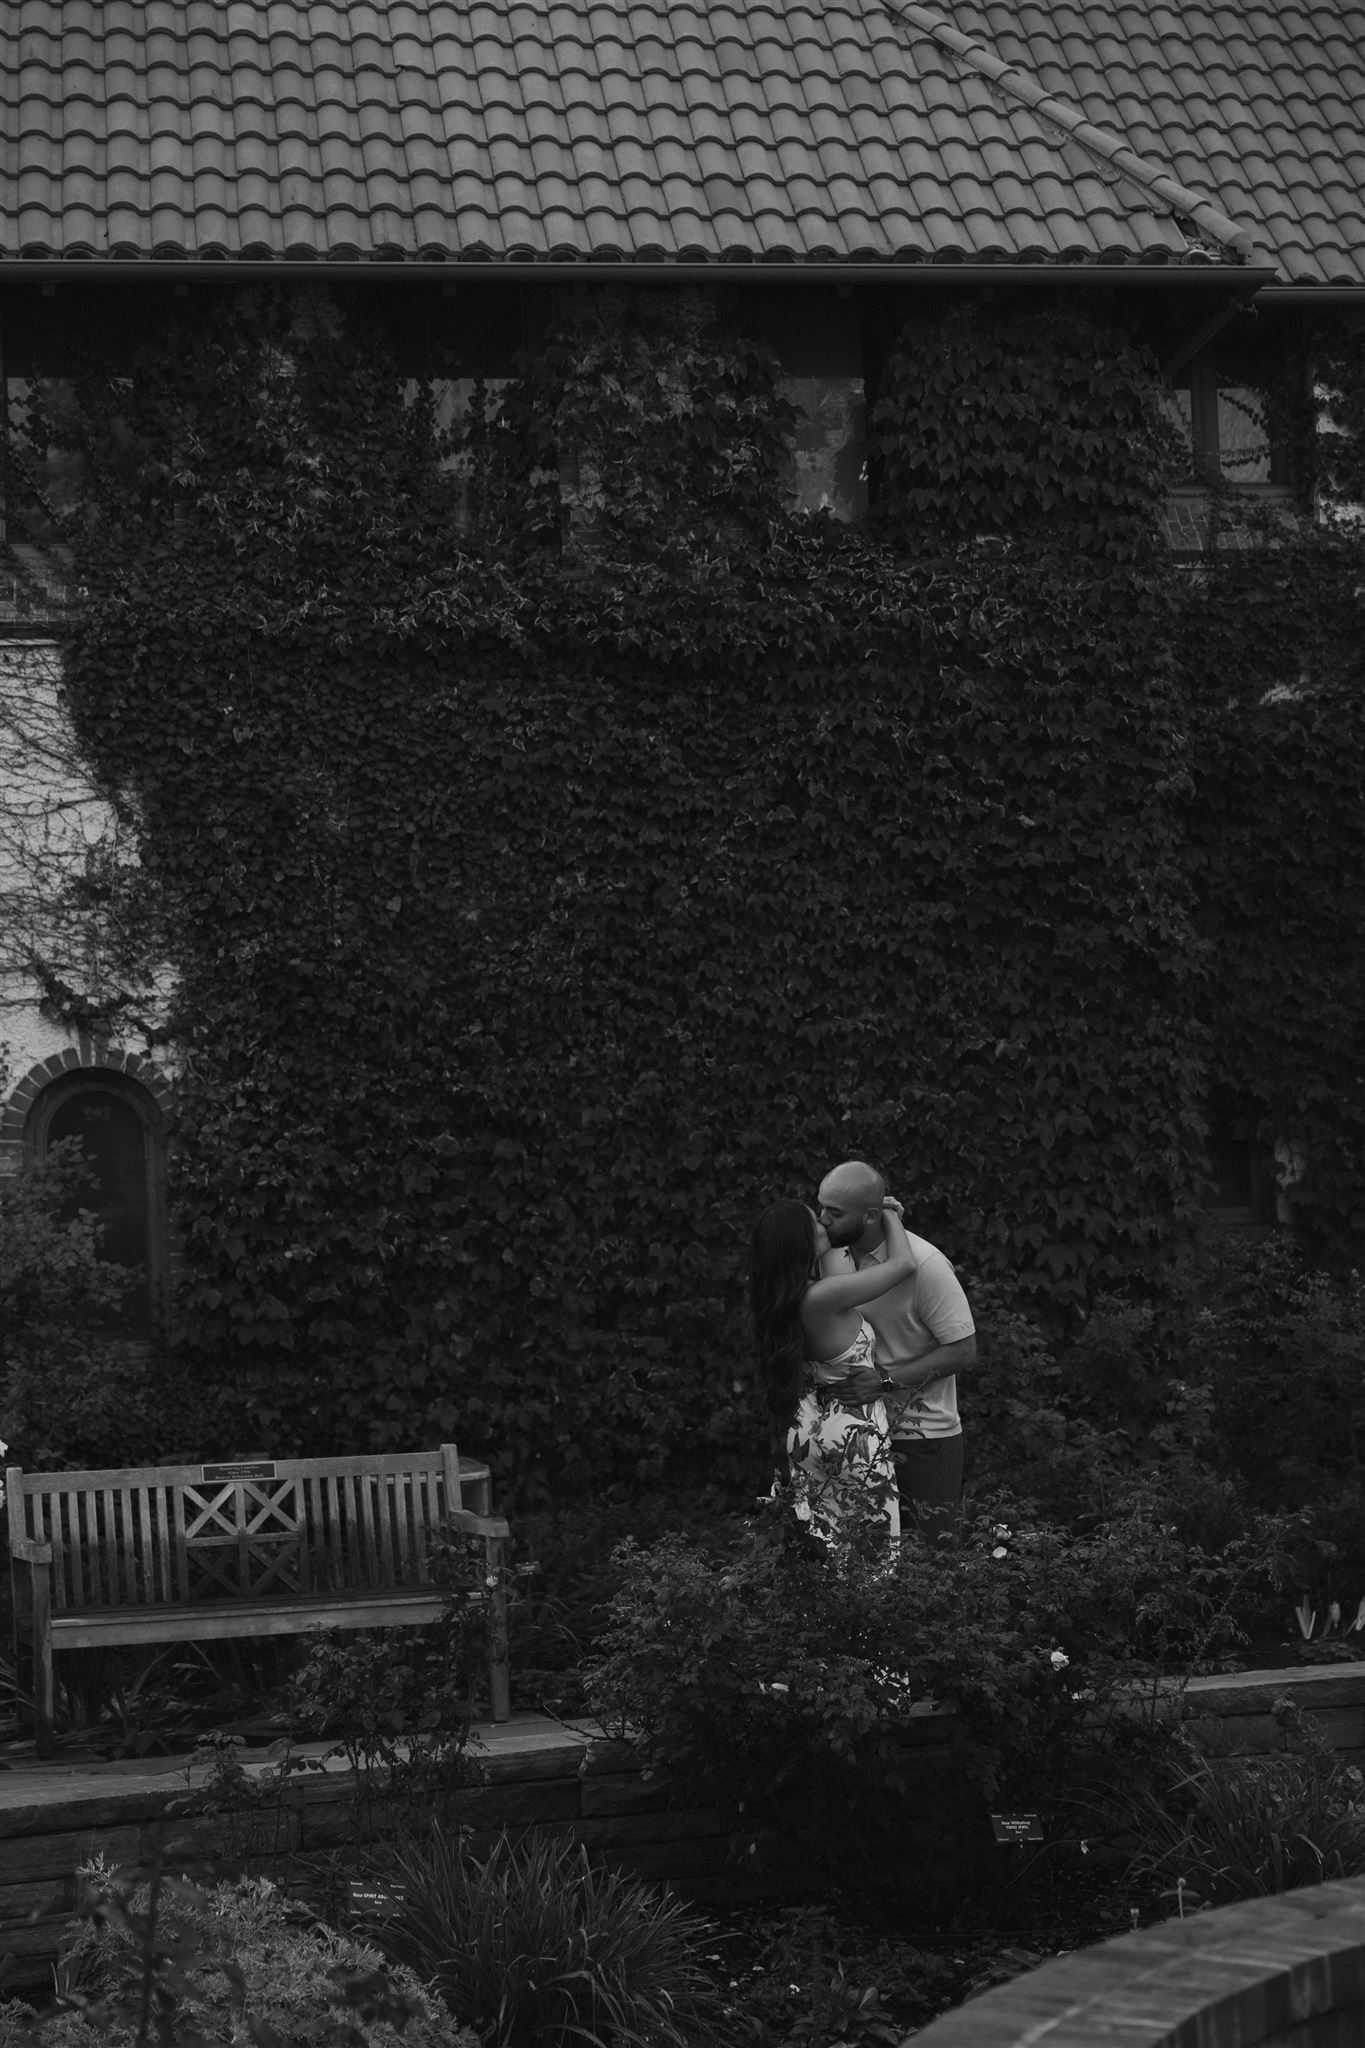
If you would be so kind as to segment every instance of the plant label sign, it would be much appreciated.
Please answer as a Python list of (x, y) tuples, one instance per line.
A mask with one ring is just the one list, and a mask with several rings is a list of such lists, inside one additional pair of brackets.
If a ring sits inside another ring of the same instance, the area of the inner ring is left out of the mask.
[(276, 1476), (276, 1465), (274, 1461), (246, 1462), (205, 1465), (201, 1467), (201, 1484), (214, 1484), (242, 1480), (274, 1480)]
[(1039, 1815), (1032, 1813), (999, 1814), (992, 1813), (990, 1817), (995, 1839), (1001, 1843), (1041, 1842), (1046, 1839)]
[(399, 1911), (405, 1901), (405, 1887), (401, 1885), (386, 1885), (373, 1882), (351, 1881), (349, 1888), (349, 1902), (352, 1913), (374, 1917), (388, 1917)]

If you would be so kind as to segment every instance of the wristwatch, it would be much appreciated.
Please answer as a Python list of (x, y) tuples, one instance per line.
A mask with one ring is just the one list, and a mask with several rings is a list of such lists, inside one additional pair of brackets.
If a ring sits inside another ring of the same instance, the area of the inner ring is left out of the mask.
[(894, 1379), (887, 1372), (881, 1372), (879, 1376), (879, 1384), (883, 1392), (896, 1392), (900, 1391)]

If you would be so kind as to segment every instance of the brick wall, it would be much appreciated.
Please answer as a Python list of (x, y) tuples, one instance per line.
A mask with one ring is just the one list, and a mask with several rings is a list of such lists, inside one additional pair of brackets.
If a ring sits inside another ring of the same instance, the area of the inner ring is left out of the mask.
[(1233, 1905), (1124, 1936), (1043, 1966), (941, 2017), (915, 2035), (915, 2048), (1124, 2048), (1360, 2048), (1365, 2041), (1365, 1877)]

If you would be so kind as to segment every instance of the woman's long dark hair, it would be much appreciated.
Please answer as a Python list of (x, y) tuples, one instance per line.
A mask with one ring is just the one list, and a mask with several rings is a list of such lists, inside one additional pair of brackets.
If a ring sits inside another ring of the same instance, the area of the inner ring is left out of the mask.
[(799, 1306), (809, 1283), (815, 1254), (814, 1220), (809, 1209), (798, 1200), (785, 1200), (772, 1205), (759, 1219), (751, 1241), (750, 1300), (755, 1350), (760, 1385), (775, 1432), (786, 1432), (800, 1399), (804, 1352)]

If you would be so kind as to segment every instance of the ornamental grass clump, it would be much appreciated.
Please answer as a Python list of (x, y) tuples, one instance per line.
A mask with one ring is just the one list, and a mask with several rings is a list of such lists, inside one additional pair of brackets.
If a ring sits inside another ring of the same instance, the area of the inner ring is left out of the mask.
[(1295, 1703), (1284, 1698), (1274, 1708), (1290, 1746), (1288, 1753), (1217, 1759), (1194, 1752), (1168, 1791), (1146, 1793), (1131, 1816), (1142, 1833), (1132, 1867), (1179, 1906), (1224, 1904), (1365, 1873), (1365, 1777), (1333, 1752)]
[(700, 1955), (709, 1925), (638, 1880), (596, 1867), (579, 1847), (536, 1832), (515, 1844), (503, 1833), (483, 1859), (436, 1826), (425, 1840), (398, 1852), (391, 1874), (402, 1904), (374, 1930), (386, 1951), (435, 1987), (457, 2021), (474, 2029), (485, 2048), (645, 2048), (702, 2048), (720, 2038), (721, 1996)]

